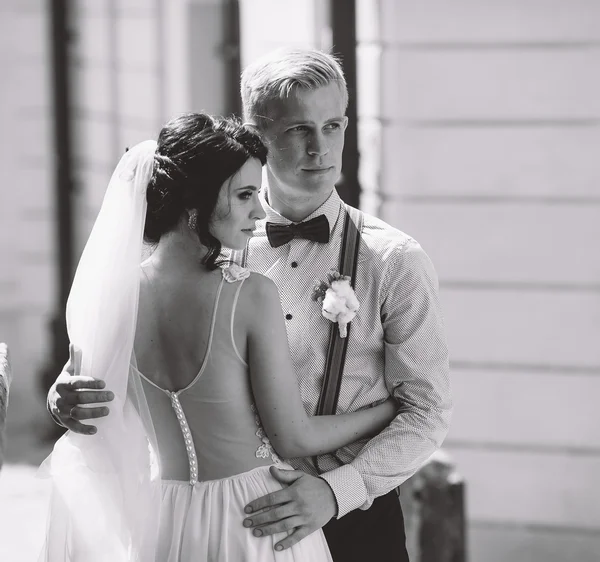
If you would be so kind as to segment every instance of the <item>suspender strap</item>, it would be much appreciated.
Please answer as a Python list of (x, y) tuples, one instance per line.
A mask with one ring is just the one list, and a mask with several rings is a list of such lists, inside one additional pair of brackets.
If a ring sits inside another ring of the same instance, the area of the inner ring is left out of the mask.
[[(347, 347), (350, 333), (351, 322), (348, 326), (348, 332), (346, 338), (340, 337), (337, 323), (332, 323), (331, 326), (324, 378), (317, 410), (317, 415), (326, 415), (335, 414), (341, 385)], [(340, 256), (339, 272), (343, 275), (351, 277), (351, 285), (354, 289), (358, 253), (363, 221), (363, 215), (360, 211), (346, 205), (346, 216)]]

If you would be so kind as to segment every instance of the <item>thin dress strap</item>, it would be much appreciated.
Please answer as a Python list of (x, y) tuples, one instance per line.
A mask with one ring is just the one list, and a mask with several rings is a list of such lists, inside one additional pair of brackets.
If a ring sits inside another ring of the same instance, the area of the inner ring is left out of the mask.
[(248, 365), (246, 361), (242, 357), (235, 342), (234, 335), (234, 331), (235, 315), (240, 291), (245, 280), (245, 278), (241, 280), (235, 293), (232, 307), (231, 318), (230, 332), (231, 338), (231, 342), (235, 353), (239, 360), (247, 367)]
[(176, 391), (170, 391), (161, 387), (145, 376), (137, 367), (137, 361), (135, 357), (135, 353), (133, 353), (133, 360), (135, 364), (132, 366), (141, 377), (150, 384), (170, 396), (179, 394), (191, 388), (201, 376), (205, 369), (209, 358), (212, 346), (214, 332), (218, 309), (220, 297), (225, 279), (223, 277), (219, 284), (214, 304), (207, 348), (202, 364), (198, 373), (190, 383), (185, 387)]

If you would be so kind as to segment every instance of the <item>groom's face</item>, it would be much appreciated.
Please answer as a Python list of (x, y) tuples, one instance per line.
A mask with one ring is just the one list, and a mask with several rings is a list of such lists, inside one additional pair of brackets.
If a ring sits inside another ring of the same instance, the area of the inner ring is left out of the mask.
[(331, 192), (341, 173), (342, 157), (345, 130), (347, 125), (343, 97), (337, 84), (333, 83), (326, 86), (311, 90), (298, 88), (287, 99), (274, 101), (268, 115), (273, 120), (263, 132), (265, 141), (269, 149), (267, 167), (270, 189), (279, 189), (283, 194), (323, 196)]

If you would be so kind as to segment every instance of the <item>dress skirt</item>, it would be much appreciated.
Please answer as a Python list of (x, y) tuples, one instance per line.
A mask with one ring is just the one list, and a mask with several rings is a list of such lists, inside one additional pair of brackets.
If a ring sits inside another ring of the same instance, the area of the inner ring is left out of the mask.
[(245, 517), (244, 508), (249, 502), (266, 494), (282, 489), (282, 485), (270, 474), (268, 465), (230, 477), (197, 483), (193, 486), (184, 481), (162, 480), (162, 498), (161, 523), (156, 562), (333, 562), (325, 538), (321, 530), (313, 533), (292, 547), (280, 552), (274, 550), (275, 544), (286, 537), (285, 533), (262, 537), (254, 537), (251, 529), (245, 528), (242, 523)]

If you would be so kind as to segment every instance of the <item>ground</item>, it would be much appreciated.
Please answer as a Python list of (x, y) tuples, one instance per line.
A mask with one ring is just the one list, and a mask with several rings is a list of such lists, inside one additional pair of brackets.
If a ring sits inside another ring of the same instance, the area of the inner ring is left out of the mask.
[[(7, 446), (5, 462), (0, 472), (0, 558), (1, 562), (37, 562), (43, 544), (49, 497), (48, 481), (35, 476), (39, 465), (50, 451), (50, 445), (42, 442), (40, 436), (48, 430), (47, 426), (30, 427), (21, 425), (11, 431), (10, 423), (7, 438)], [(12, 403), (9, 409), (9, 416)]]

